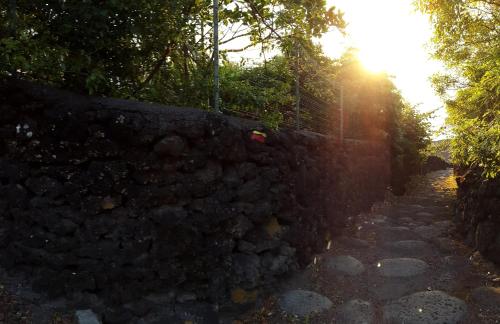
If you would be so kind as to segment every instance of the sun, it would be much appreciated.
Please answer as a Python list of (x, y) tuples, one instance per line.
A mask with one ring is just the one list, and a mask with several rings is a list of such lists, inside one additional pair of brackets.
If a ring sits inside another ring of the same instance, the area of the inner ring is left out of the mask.
[(374, 50), (363, 50), (361, 49), (358, 53), (358, 58), (362, 65), (369, 71), (375, 73), (389, 72), (390, 68), (390, 62), (387, 62), (387, 55), (378, 51)]
[[(322, 43), (326, 53), (333, 57), (339, 57), (348, 49), (356, 48), (359, 61), (366, 70), (373, 73), (385, 73), (389, 75), (408, 101), (414, 104), (423, 103), (418, 107), (426, 111), (443, 106), (443, 102), (435, 94), (429, 79), (433, 74), (447, 71), (443, 65), (429, 57), (429, 41), (433, 36), (433, 27), (429, 17), (416, 11), (412, 0), (326, 0), (329, 5), (334, 5), (345, 13), (344, 17), (347, 22), (346, 34), (332, 32), (323, 38)], [(445, 114), (433, 120), (433, 124), (440, 125), (444, 122)]]

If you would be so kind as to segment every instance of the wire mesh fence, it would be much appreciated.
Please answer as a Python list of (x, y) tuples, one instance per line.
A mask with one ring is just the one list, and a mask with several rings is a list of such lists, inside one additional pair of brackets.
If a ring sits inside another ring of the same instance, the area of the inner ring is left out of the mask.
[(335, 102), (326, 102), (302, 90), (297, 98), (296, 96), (292, 105), (286, 105), (273, 111), (268, 110), (264, 107), (260, 108), (248, 109), (237, 107), (227, 106), (222, 109), (222, 113), (248, 119), (257, 120), (266, 122), (268, 118), (272, 118), (274, 114), (279, 114), (279, 120), (271, 124), (278, 128), (287, 128), (301, 130), (305, 130), (338, 137), (342, 137), (343, 131), (343, 125), (342, 121), (343, 117), (343, 108), (339, 97), (339, 103)]
[[(294, 85), (295, 80), (276, 79), (271, 76), (261, 76), (256, 80), (249, 78), (235, 81), (237, 87), (249, 86), (251, 92), (250, 96), (254, 101), (236, 104), (234, 99), (228, 92), (234, 91), (235, 84), (228, 85), (229, 80), (223, 81), (221, 85), (221, 100), (220, 104), (222, 113), (248, 119), (259, 120), (276, 128), (287, 128), (310, 131), (337, 137), (343, 137), (343, 109), (343, 87), (317, 73), (315, 77), (324, 83), (328, 84), (331, 94), (327, 100), (311, 93), (300, 80), (299, 72), (293, 78), (299, 78), (298, 82)], [(268, 93), (273, 93), (274, 98), (269, 98)], [(305, 75), (310, 71), (300, 71)]]
[[(342, 139), (344, 134), (343, 111), (343, 89), (333, 82), (330, 76), (322, 76), (322, 65), (309, 52), (298, 39), (295, 39), (289, 63), (296, 66), (293, 72), (294, 76), (295, 89), (292, 101), (277, 106), (269, 105), (265, 102), (252, 107), (235, 105), (225, 107), (224, 102), (219, 102), (219, 38), (216, 30), (213, 35), (214, 53), (213, 57), (214, 75), (214, 98), (213, 107), (215, 112), (229, 113), (240, 117), (268, 121), (275, 127), (285, 127), (312, 131), (337, 136)], [(305, 72), (313, 74), (315, 78), (330, 86), (335, 93), (335, 99), (326, 101), (306, 90), (301, 82), (301, 72)], [(213, 25), (216, 29), (219, 23), (217, 14), (218, 6), (218, 0), (213, 0)], [(266, 24), (271, 30), (271, 35), (276, 36), (278, 41), (286, 43), (294, 37), (287, 40), (271, 26)], [(261, 83), (248, 79), (247, 82), (254, 85), (257, 91), (265, 91), (266, 87), (262, 87), (262, 81), (266, 83), (273, 80), (261, 80)], [(301, 64), (306, 61), (314, 67), (308, 71), (301, 71)], [(249, 8), (255, 14), (259, 10), (253, 3), (249, 2)], [(293, 20), (289, 17), (287, 23), (291, 30), (295, 29)]]

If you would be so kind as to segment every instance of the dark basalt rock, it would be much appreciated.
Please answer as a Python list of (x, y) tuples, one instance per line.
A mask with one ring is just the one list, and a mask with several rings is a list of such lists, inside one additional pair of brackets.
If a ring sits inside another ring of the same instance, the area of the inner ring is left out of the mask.
[(481, 175), (481, 170), (467, 170), (457, 178), (458, 188), (457, 194), (458, 202), (456, 207), (454, 219), (463, 235), (466, 243), (474, 248), (493, 261), (500, 264), (500, 231), (500, 217), (498, 211), (500, 208), (500, 177), (486, 180)]
[[(138, 305), (141, 297), (157, 292), (182, 291), (195, 293), (197, 301), (226, 302), (232, 289), (263, 289), (300, 264), (305, 265), (323, 248), (327, 231), (338, 231), (349, 215), (356, 214), (383, 196), (388, 183), (389, 150), (382, 144), (346, 141), (342, 148), (334, 138), (308, 132), (273, 131), (258, 123), (192, 109), (183, 109), (123, 100), (85, 97), (17, 80), (0, 80), (0, 265), (31, 277), (36, 290), (54, 296), (91, 295), (114, 307), (98, 313), (106, 323), (124, 323), (148, 312), (149, 305)], [(188, 321), (213, 315), (209, 308), (198, 309), (184, 300), (183, 306), (168, 315)], [(251, 140), (249, 134), (257, 128), (268, 135), (265, 144)], [(121, 306), (138, 304), (124, 310)]]
[(443, 159), (437, 156), (429, 156), (424, 163), (423, 167), (422, 168), (425, 173), (434, 171), (447, 169), (452, 167), (452, 165)]
[(187, 147), (186, 143), (183, 138), (173, 135), (175, 136), (169, 136), (164, 138), (160, 141), (154, 146), (154, 151), (160, 156), (170, 156), (177, 157), (181, 156)]

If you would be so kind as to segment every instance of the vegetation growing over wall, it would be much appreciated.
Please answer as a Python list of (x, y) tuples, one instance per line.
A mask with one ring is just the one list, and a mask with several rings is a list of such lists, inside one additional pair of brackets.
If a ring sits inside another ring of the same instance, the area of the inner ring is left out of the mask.
[[(212, 100), (212, 45), (211, 1), (136, 1), (76, 2), (16, 1), (0, 0), (0, 75), (12, 75), (54, 85), (82, 93), (135, 99), (179, 106), (187, 106), (210, 109)], [(345, 97), (346, 128), (345, 135), (350, 138), (390, 141), (392, 149), (392, 166), (398, 181), (393, 182), (393, 187), (400, 187), (410, 174), (418, 171), (421, 160), (421, 152), (427, 143), (427, 130), (423, 115), (419, 115), (402, 97), (388, 75), (370, 73), (362, 67), (353, 49), (338, 59), (331, 59), (324, 54), (320, 46), (314, 44), (313, 39), (332, 29), (343, 30), (345, 23), (340, 12), (333, 7), (328, 9), (322, 0), (292, 2), (285, 0), (274, 2), (266, 0), (242, 0), (223, 4), (220, 15), (222, 55), (221, 78), (221, 107), (225, 112), (235, 111), (244, 112), (243, 116), (262, 120), (271, 127), (292, 126), (295, 115), (295, 78), (300, 79), (301, 102), (312, 109), (321, 106), (320, 119), (330, 119), (334, 109), (327, 108), (339, 105), (338, 85), (343, 84)], [(278, 53), (266, 60), (251, 64), (245, 60), (238, 63), (227, 60), (229, 53), (246, 50), (248, 46)], [(303, 112), (303, 117), (312, 119), (313, 124), (321, 122)], [(242, 46), (241, 39), (249, 40), (249, 45)]]
[(424, 0), (416, 2), (422, 11), (429, 14), (435, 27), (433, 40), (434, 56), (447, 64), (449, 73), (435, 76), (433, 81), (438, 92), (446, 98), (450, 124), (455, 135), (452, 144), (452, 154), (456, 163), (468, 167), (477, 167), (483, 170), (483, 176), (487, 178), (495, 178), (500, 172), (500, 24), (500, 5), (499, 1), (479, 0)]
[[(210, 69), (213, 59), (211, 0), (137, 1), (15, 1), (1, 0), (0, 5), (2, 61), (1, 71), (17, 70), (36, 79), (45, 80), (77, 91), (119, 97), (128, 96), (165, 103), (200, 107), (206, 105)], [(306, 44), (331, 28), (344, 26), (341, 14), (333, 8), (327, 9), (323, 0), (316, 0), (298, 3), (288, 0), (272, 1), (264, 0), (242, 0), (238, 1), (225, 1), (220, 11), (220, 26), (226, 26), (226, 37), (221, 37), (220, 44), (234, 44), (233, 40), (240, 38), (250, 38), (250, 45), (275, 46), (285, 52), (296, 42)], [(221, 51), (223, 55), (236, 51), (242, 51), (246, 48), (237, 47)]]

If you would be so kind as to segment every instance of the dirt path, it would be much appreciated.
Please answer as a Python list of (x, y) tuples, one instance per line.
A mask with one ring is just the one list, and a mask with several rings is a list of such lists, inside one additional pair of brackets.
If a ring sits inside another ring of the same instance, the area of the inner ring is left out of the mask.
[(455, 188), (451, 170), (433, 172), (418, 180), (410, 193), (359, 218), (345, 236), (334, 241), (327, 252), (319, 255), (306, 271), (293, 277), (283, 285), (280, 293), (265, 302), (258, 313), (242, 321), (250, 323), (395, 323), (500, 323), (500, 277), (497, 268), (463, 245), (460, 238), (454, 236), (454, 226), (452, 222)]

